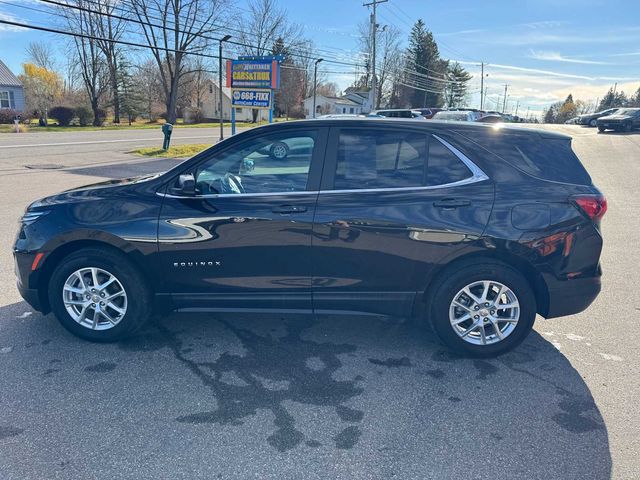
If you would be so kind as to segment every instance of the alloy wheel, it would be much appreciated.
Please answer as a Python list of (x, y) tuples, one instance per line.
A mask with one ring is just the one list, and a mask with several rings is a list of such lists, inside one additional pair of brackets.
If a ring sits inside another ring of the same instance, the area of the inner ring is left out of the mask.
[(489, 280), (483, 280), (468, 284), (455, 295), (450, 305), (449, 312), (449, 318), (451, 326), (458, 336), (468, 343), (476, 345), (490, 345), (502, 341), (515, 330), (520, 316), (520, 305), (517, 297), (512, 290), (500, 282)]
[(116, 326), (126, 314), (128, 297), (122, 284), (112, 273), (97, 267), (85, 267), (77, 270), (70, 274), (63, 286), (63, 301), (67, 312), (75, 322), (84, 327), (93, 330), (107, 330)]
[(280, 143), (276, 143), (272, 148), (272, 155), (277, 159), (284, 159), (287, 155), (287, 148), (284, 144)]

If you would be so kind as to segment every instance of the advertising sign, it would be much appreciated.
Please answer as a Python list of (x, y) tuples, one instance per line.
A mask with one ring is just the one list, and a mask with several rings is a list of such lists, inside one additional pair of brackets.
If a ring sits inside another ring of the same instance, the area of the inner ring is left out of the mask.
[(272, 90), (239, 89), (232, 89), (232, 93), (231, 95), (233, 107), (246, 107), (254, 109), (270, 109), (272, 100)]
[(279, 86), (279, 62), (270, 58), (261, 58), (257, 57), (254, 59), (247, 59), (227, 61), (227, 87), (236, 88), (265, 89), (277, 89)]

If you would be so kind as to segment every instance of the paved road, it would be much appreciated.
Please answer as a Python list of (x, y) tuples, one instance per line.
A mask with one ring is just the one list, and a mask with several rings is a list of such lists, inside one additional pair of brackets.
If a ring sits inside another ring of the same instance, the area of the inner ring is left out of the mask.
[[(0, 134), (0, 172), (16, 171), (26, 166), (61, 166), (70, 167), (97, 162), (106, 163), (131, 159), (131, 155), (126, 153), (136, 148), (143, 147), (162, 146), (163, 136), (159, 129), (89, 131), (83, 132), (53, 132), (18, 134)], [(181, 127), (175, 129), (171, 141), (172, 145), (191, 143), (216, 143), (219, 138), (219, 128), (195, 128)], [(231, 134), (230, 128), (225, 128), (225, 137)]]
[[(97, 179), (102, 175), (121, 176), (122, 165), (0, 175), (0, 286), (0, 479), (159, 479), (263, 478), (433, 479), (574, 479), (637, 478), (640, 470), (640, 417), (638, 413), (640, 362), (637, 334), (640, 250), (636, 246), (640, 222), (640, 135), (597, 135), (590, 129), (559, 127), (575, 135), (574, 147), (608, 199), (610, 209), (605, 218), (604, 291), (587, 313), (561, 319), (537, 322), (534, 333), (517, 351), (494, 360), (461, 359), (447, 353), (427, 335), (399, 319), (246, 315), (173, 315), (154, 322), (139, 337), (114, 345), (93, 345), (69, 336), (52, 317), (33, 313), (14, 291), (10, 248), (19, 215), (30, 199)], [(44, 149), (40, 161), (51, 162)]]

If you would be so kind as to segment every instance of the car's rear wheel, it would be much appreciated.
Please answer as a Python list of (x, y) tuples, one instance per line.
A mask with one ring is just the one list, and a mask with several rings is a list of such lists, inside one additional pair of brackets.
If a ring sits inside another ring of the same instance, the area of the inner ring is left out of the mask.
[(592, 119), (589, 123), (589, 126), (594, 127), (598, 126), (597, 125), (597, 121), (596, 119)]
[(459, 353), (476, 356), (495, 356), (511, 350), (524, 340), (532, 328), (536, 313), (535, 295), (527, 281), (520, 273), (503, 263), (491, 261), (466, 265), (447, 271), (429, 298), (429, 319), (439, 338), (449, 347)]
[(116, 341), (133, 333), (151, 316), (151, 295), (144, 278), (125, 256), (109, 249), (89, 248), (74, 253), (64, 258), (53, 272), (49, 284), (49, 298), (52, 309), (61, 324), (72, 333), (87, 340), (102, 342)]
[(289, 152), (289, 148), (287, 144), (283, 142), (276, 142), (271, 146), (270, 151), (270, 156), (276, 160), (280, 160), (284, 159), (288, 156)]

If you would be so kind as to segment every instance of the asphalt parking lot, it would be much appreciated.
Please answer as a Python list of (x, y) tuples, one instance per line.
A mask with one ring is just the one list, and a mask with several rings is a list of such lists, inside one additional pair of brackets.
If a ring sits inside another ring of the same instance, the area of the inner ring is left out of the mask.
[[(51, 146), (29, 149), (3, 133), (0, 140), (0, 479), (245, 479), (394, 479), (631, 479), (640, 477), (640, 416), (636, 405), (640, 394), (640, 357), (638, 340), (640, 252), (636, 244), (640, 230), (640, 134), (599, 134), (593, 129), (571, 126), (548, 127), (574, 136), (574, 148), (608, 200), (610, 208), (604, 219), (603, 292), (589, 310), (579, 315), (536, 323), (534, 332), (518, 350), (494, 360), (463, 359), (450, 354), (424, 332), (402, 319), (369, 317), (175, 314), (152, 322), (139, 336), (118, 344), (98, 345), (82, 341), (65, 332), (52, 315), (35, 314), (15, 291), (11, 247), (21, 213), (30, 201), (51, 193), (99, 180), (165, 169), (176, 162), (134, 159), (125, 153), (133, 147), (126, 142), (84, 144)], [(80, 137), (62, 141), (21, 136), (43, 144), (91, 141)], [(47, 168), (24, 168), (45, 163)]]

